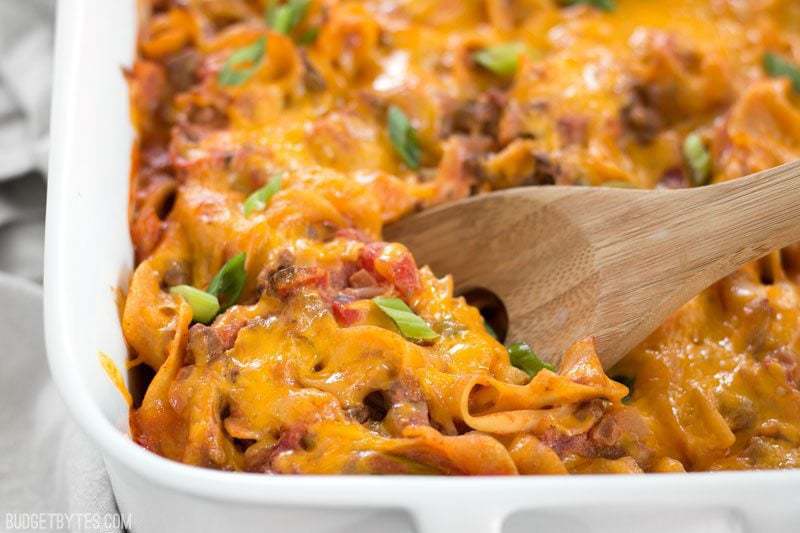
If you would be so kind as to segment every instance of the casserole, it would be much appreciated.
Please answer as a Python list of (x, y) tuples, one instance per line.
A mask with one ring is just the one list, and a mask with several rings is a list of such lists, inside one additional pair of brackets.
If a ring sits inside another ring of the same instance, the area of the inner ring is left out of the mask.
[(133, 514), (133, 531), (252, 530), (273, 527), (282, 531), (410, 530), (431, 531), (499, 531), (505, 521), (505, 531), (582, 529), (656, 531), (680, 528), (701, 531), (789, 530), (800, 516), (800, 475), (792, 471), (651, 476), (507, 479), (491, 478), (480, 479), (317, 477), (290, 478), (210, 471), (168, 461), (134, 445), (127, 436), (127, 408), (98, 363), (97, 351), (106, 353), (123, 369), (128, 355), (120, 332), (114, 287), (125, 286), (132, 267), (132, 254), (127, 234), (126, 193), (132, 131), (129, 124), (127, 90), (119, 68), (131, 63), (136, 23), (135, 3), (70, 0), (60, 3), (57, 42), (57, 67), (53, 114), (53, 142), (46, 251), (46, 334), (51, 371), (73, 416), (103, 452), (121, 512)]

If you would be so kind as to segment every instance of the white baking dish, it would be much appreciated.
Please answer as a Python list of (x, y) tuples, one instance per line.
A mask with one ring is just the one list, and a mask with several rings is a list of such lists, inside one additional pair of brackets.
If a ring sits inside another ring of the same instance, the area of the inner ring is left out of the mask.
[(503, 478), (371, 477), (286, 477), (221, 472), (182, 465), (147, 452), (128, 439), (126, 406), (98, 364), (98, 351), (106, 352), (124, 369), (126, 354), (114, 299), (114, 287), (124, 283), (133, 265), (126, 218), (131, 130), (128, 118), (128, 98), (120, 67), (132, 62), (136, 21), (134, 0), (60, 0), (59, 7), (47, 225), (45, 280), (47, 348), (52, 374), (74, 418), (102, 450), (121, 512), (132, 513), (134, 532), (258, 531), (305, 532), (457, 532), (588, 531), (684, 532), (797, 531), (800, 526), (800, 471), (633, 476)]

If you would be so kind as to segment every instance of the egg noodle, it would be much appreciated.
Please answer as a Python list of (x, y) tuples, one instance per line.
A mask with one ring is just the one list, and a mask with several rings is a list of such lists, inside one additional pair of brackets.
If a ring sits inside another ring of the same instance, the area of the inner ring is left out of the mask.
[(659, 472), (797, 467), (800, 463), (800, 247), (777, 251), (715, 284), (684, 306), (616, 367), (604, 373), (591, 339), (577, 339), (556, 369), (544, 364), (523, 344), (508, 348), (497, 341), (477, 310), (453, 294), (451, 277), (418, 264), (403, 244), (381, 241), (382, 225), (429, 206), (506, 187), (547, 185), (689, 187), (730, 179), (795, 159), (800, 156), (800, 4), (794, 0), (571, 0), (152, 0), (141, 2), (137, 61), (126, 71), (138, 140), (133, 152), (129, 216), (137, 265), (124, 301), (123, 328), (135, 370), (151, 368), (152, 379), (129, 413), (132, 436), (139, 445), (175, 461), (225, 470), (310, 474), (537, 474)]

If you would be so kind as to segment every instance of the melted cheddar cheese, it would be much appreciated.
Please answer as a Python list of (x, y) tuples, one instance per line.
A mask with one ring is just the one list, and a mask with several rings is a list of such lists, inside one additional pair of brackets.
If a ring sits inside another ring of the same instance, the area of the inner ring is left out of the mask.
[[(479, 311), (453, 295), (451, 278), (418, 266), (403, 244), (382, 242), (381, 225), (422, 208), (499, 188), (545, 184), (684, 188), (694, 181), (682, 147), (689, 134), (699, 135), (711, 158), (709, 181), (727, 180), (800, 156), (800, 107), (789, 78), (767, 76), (761, 62), (767, 52), (800, 62), (800, 4), (793, 0), (676, 0), (672, 2), (617, 0), (611, 11), (596, 7), (601, 3), (540, 0), (312, 0), (282, 29), (263, 14), (295, 4), (262, 0), (144, 0), (136, 61), (128, 73), (133, 119), (139, 134), (134, 151), (129, 217), (137, 264), (127, 293), (122, 320), (134, 367), (149, 366), (154, 375), (129, 415), (136, 442), (166, 458), (211, 468), (277, 473), (534, 474), (682, 471), (795, 467), (800, 465), (800, 249), (778, 251), (717, 283), (686, 305), (606, 375), (589, 338), (575, 343), (555, 370), (543, 369), (532, 377), (510, 364), (507, 350), (487, 332)], [(169, 288), (187, 284), (204, 290), (227, 260), (244, 251), (246, 280), (239, 300), (207, 325), (193, 321), (192, 306)], [(414, 342), (371, 300), (375, 296), (399, 298), (438, 335), (434, 342)], [(386, 112), (392, 105), (408, 116), (420, 148), (420, 168), (409, 168), (392, 143)], [(512, 73), (498, 73), (477, 63), (475, 52), (510, 43), (519, 48)], [(244, 200), (279, 174), (280, 187), (263, 208), (245, 215)], [(251, 55), (236, 83), (223, 83), (223, 72), (244, 53)]]

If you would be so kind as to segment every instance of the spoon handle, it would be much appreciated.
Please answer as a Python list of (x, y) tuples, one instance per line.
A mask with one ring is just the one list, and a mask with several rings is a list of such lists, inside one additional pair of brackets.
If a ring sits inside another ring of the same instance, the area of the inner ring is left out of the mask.
[(682, 239), (675, 248), (692, 264), (685, 267), (695, 269), (706, 279), (702, 283), (710, 284), (749, 261), (762, 257), (770, 252), (800, 240), (800, 160), (738, 179), (688, 192), (682, 200), (684, 209), (675, 213), (676, 222), (686, 226), (683, 231), (674, 232)]
[(727, 255), (741, 264), (763, 256), (771, 251), (800, 240), (800, 160), (701, 190), (698, 196), (706, 202), (709, 220), (721, 237), (709, 243), (709, 248), (722, 256)]
[(661, 323), (665, 317), (705, 288), (746, 263), (800, 240), (800, 160), (742, 178), (697, 189), (659, 192), (656, 196), (641, 196), (642, 204), (634, 199), (621, 218), (625, 221), (603, 233), (598, 248), (600, 263), (607, 276), (616, 279), (612, 291), (600, 298), (601, 312), (612, 327), (598, 335), (599, 349), (613, 352), (612, 359), (634, 347)]

